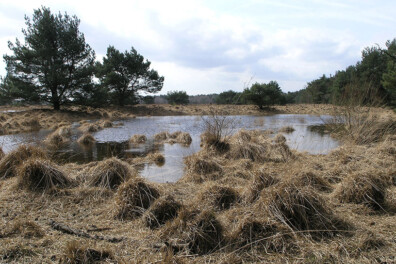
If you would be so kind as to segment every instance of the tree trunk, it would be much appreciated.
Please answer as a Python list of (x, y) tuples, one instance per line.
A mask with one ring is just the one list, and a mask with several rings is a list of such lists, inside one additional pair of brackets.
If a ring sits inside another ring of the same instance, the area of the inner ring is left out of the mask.
[(124, 105), (124, 100), (125, 102), (124, 98), (125, 100), (125, 95), (121, 96), (121, 94), (118, 98), (119, 106), (123, 107)]
[(60, 100), (58, 94), (57, 88), (56, 87), (52, 87), (51, 90), (52, 96), (51, 100), (53, 104), (54, 110), (60, 110)]

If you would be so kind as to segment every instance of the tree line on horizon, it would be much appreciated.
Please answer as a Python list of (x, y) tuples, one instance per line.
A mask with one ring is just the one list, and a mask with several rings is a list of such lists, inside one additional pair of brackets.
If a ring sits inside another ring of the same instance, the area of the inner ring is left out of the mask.
[(186, 104), (190, 103), (241, 104), (255, 104), (261, 109), (277, 104), (308, 103), (325, 103), (340, 104), (348, 98), (359, 98), (359, 103), (371, 103), (377, 100), (392, 106), (396, 106), (396, 38), (386, 42), (386, 48), (382, 49), (378, 45), (363, 49), (361, 61), (329, 76), (324, 75), (310, 82), (300, 91), (284, 93), (276, 80), (265, 83), (255, 83), (241, 92), (229, 90), (218, 94), (190, 96), (184, 91), (170, 91), (166, 95), (154, 96), (146, 94), (154, 94), (162, 89), (165, 78), (149, 67), (151, 63), (141, 55), (132, 47), (130, 51), (121, 52), (111, 45), (107, 49), (106, 55), (101, 62), (95, 60), (95, 53), (85, 41), (84, 34), (79, 31), (80, 20), (75, 16), (50, 13), (50, 8), (42, 7), (34, 11), (32, 18), (25, 16), (26, 29), (22, 30), (25, 39), (23, 45), (17, 38), (14, 44), (10, 40), (8, 46), (14, 55), (4, 55), (7, 75), (0, 80), (0, 104), (8, 104), (14, 100), (32, 104), (45, 102), (53, 105), (54, 109), (60, 109), (61, 105), (71, 103), (96, 107), (112, 104), (121, 106), (142, 103), (150, 104), (155, 103)]

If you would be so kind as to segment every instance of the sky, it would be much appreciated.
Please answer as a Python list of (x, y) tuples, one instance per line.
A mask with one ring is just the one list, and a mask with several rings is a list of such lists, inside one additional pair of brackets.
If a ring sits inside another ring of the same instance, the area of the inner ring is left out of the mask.
[[(95, 51), (97, 59), (101, 61), (106, 52), (107, 46), (112, 45), (120, 51), (130, 50), (132, 46), (151, 63), (152, 68), (165, 78), (164, 86), (160, 94), (165, 94), (169, 91), (185, 91), (190, 95), (218, 93), (228, 90), (241, 91), (255, 82), (266, 83), (272, 80), (277, 81), (284, 92), (301, 90), (309, 82), (325, 74), (328, 76), (353, 64), (361, 59), (361, 52), (365, 47), (377, 45), (384, 47), (386, 41), (396, 38), (396, 1), (392, 0), (326, 0), (194, 0), (128, 0), (96, 1), (70, 0), (0, 0), (0, 54), (12, 54), (7, 45), (8, 41), (15, 42), (16, 38), (23, 42), (22, 28), (26, 28), (24, 16), (32, 16), (33, 10), (45, 6), (50, 8), (53, 13), (66, 12), (70, 15), (75, 15), (81, 20), (80, 31), (84, 33), (86, 41)], [(3, 59), (0, 63), (0, 75), (5, 76), (5, 64)]]

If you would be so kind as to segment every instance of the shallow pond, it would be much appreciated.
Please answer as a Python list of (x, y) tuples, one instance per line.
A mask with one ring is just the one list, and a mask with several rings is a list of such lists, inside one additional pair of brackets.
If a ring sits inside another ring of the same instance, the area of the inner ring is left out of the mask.
[[(101, 160), (113, 156), (123, 158), (143, 156), (151, 152), (161, 152), (165, 157), (165, 164), (158, 166), (154, 164), (144, 164), (140, 169), (140, 175), (156, 182), (170, 182), (177, 181), (183, 174), (183, 157), (190, 155), (198, 151), (200, 147), (200, 135), (204, 130), (206, 120), (211, 117), (189, 116), (162, 116), (160, 117), (140, 117), (122, 121), (125, 125), (102, 130), (93, 134), (97, 142), (90, 148), (81, 147), (76, 141), (81, 134), (76, 128), (78, 124), (74, 125), (71, 143), (55, 153), (55, 158), (62, 163), (69, 162), (85, 163), (90, 161)], [(228, 133), (233, 133), (242, 128), (249, 130), (255, 129), (264, 130), (270, 129), (276, 132), (284, 126), (291, 126), (296, 130), (288, 134), (284, 133), (290, 148), (315, 154), (326, 154), (340, 144), (328, 135), (323, 135), (309, 130), (309, 126), (322, 124), (330, 116), (294, 115), (287, 115), (281, 114), (268, 116), (229, 116), (225, 118), (230, 124)], [(31, 143), (39, 145), (51, 131), (42, 130), (37, 132), (12, 135), (0, 136), (0, 143), (5, 153), (22, 143)], [(154, 144), (153, 135), (163, 131), (174, 132), (179, 130), (190, 133), (193, 141), (188, 147), (178, 144)], [(133, 134), (145, 134), (149, 140), (144, 144), (135, 145), (127, 142)]]

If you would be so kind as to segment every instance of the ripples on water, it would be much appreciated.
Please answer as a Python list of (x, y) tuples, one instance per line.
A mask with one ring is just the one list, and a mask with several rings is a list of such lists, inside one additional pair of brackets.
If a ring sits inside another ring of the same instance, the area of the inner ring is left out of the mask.
[[(76, 142), (81, 133), (74, 127), (71, 143), (57, 152), (54, 158), (63, 163), (70, 162), (85, 163), (103, 159), (113, 156), (121, 158), (131, 158), (145, 155), (152, 152), (161, 152), (165, 157), (165, 163), (162, 167), (154, 164), (146, 164), (141, 167), (140, 175), (157, 182), (177, 181), (183, 174), (183, 157), (190, 155), (198, 151), (200, 147), (200, 135), (204, 130), (203, 118), (209, 117), (191, 116), (164, 116), (160, 117), (139, 117), (123, 121), (124, 126), (108, 128), (92, 134), (97, 141), (91, 148), (84, 148)], [(270, 129), (276, 131), (285, 126), (291, 126), (296, 130), (289, 134), (284, 134), (290, 148), (315, 154), (326, 154), (340, 144), (327, 134), (323, 135), (310, 130), (309, 126), (322, 124), (330, 116), (296, 115), (280, 115), (268, 116), (228, 116), (227, 119), (232, 120), (232, 134), (242, 128), (249, 130), (257, 129), (266, 130)], [(42, 130), (37, 132), (0, 136), (0, 142), (4, 151), (8, 152), (21, 143), (30, 143), (41, 145), (46, 136), (52, 131)], [(154, 144), (153, 135), (163, 131), (173, 132), (181, 131), (190, 133), (193, 140), (190, 146), (183, 146), (179, 144)], [(149, 140), (145, 144), (133, 145), (128, 142), (129, 138), (135, 134), (145, 134)]]

